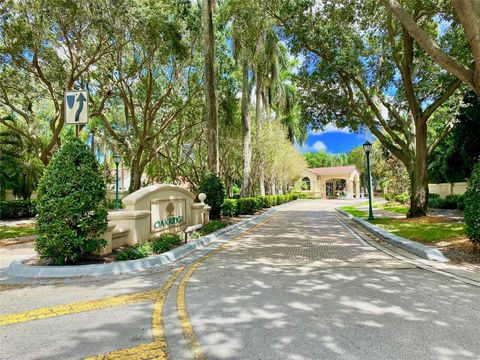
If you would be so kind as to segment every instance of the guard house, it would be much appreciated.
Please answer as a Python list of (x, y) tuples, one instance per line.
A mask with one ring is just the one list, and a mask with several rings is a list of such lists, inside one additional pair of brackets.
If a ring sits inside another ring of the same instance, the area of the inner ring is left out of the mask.
[(360, 198), (360, 174), (356, 167), (350, 164), (349, 166), (310, 168), (305, 171), (302, 177), (302, 191), (312, 193), (316, 196), (326, 199), (332, 199), (342, 195), (348, 199), (356, 198)]

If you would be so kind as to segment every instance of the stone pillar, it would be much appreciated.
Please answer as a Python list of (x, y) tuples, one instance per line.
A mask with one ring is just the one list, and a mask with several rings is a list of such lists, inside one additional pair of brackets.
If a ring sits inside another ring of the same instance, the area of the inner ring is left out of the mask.
[(201, 224), (203, 223), (203, 211), (205, 204), (199, 203), (193, 203), (191, 206), (191, 224), (187, 224), (187, 226)]
[(321, 190), (321, 194), (322, 198), (326, 200), (327, 199), (326, 188), (326, 181), (323, 179), (320, 180)]
[(107, 242), (108, 243), (95, 254), (101, 256), (112, 253), (112, 232), (116, 225), (108, 225), (103, 235), (103, 239), (107, 241)]
[(347, 187), (347, 191), (346, 198), (348, 199), (352, 199), (353, 197), (353, 182), (349, 177), (347, 180), (346, 178)]
[(211, 207), (209, 205), (205, 205), (203, 209), (203, 224), (207, 224), (210, 220), (210, 213)]
[(355, 197), (356, 199), (360, 198), (360, 182), (359, 180), (361, 179), (356, 179), (356, 182), (355, 186), (356, 184), (355, 188), (356, 186), (355, 193)]

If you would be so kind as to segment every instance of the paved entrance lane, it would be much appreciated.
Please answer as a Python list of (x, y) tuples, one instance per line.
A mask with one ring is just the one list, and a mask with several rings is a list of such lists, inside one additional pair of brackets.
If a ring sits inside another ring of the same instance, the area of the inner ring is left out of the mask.
[(478, 308), (480, 289), (413, 267), (409, 264), (396, 260), (364, 243), (337, 221), (336, 214), (330, 211), (334, 203), (318, 201), (298, 201), (286, 207), (275, 217), (225, 250), (206, 260), (193, 274), (187, 287), (187, 306), (191, 321), (205, 352), (209, 359), (459, 359), (480, 359), (479, 334), (480, 312)]

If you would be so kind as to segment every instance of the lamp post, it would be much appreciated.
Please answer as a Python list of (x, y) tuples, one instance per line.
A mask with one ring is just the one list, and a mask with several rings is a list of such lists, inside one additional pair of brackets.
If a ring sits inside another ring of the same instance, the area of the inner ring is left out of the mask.
[(372, 199), (371, 186), (370, 165), (369, 155), (372, 148), (372, 144), (367, 140), (363, 145), (364, 150), (366, 154), (367, 160), (367, 172), (368, 186), (369, 206), (369, 214), (368, 219), (369, 221), (374, 220), (372, 208)]
[(116, 177), (115, 196), (115, 209), (117, 210), (119, 209), (119, 205), (118, 188), (118, 166), (120, 162), (120, 156), (119, 154), (115, 154), (114, 156), (114, 160), (116, 167)]

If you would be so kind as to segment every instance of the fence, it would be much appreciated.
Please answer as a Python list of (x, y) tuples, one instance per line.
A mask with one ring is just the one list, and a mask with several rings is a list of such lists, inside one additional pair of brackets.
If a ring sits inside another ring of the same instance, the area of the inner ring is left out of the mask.
[(428, 184), (429, 189), (429, 193), (434, 193), (439, 194), (441, 198), (445, 198), (448, 195), (462, 195), (466, 192), (467, 184), (466, 182), (459, 182), (457, 183), (448, 183), (432, 184)]

